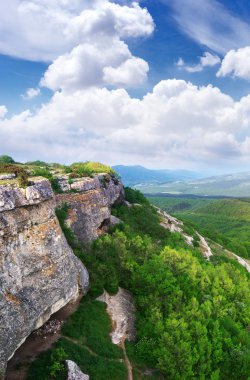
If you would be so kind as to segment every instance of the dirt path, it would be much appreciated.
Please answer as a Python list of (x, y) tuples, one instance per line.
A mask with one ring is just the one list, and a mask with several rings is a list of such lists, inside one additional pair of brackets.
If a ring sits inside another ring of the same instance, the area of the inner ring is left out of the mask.
[(125, 343), (123, 340), (122, 343), (120, 345), (123, 351), (124, 355), (124, 361), (127, 368), (128, 374), (128, 380), (133, 380), (133, 368), (129, 359), (127, 355), (126, 349), (125, 347)]
[(128, 380), (133, 380), (133, 368), (127, 354), (125, 344), (126, 339), (130, 341), (135, 338), (135, 308), (133, 302), (133, 298), (131, 294), (124, 289), (120, 288), (117, 294), (113, 296), (109, 295), (105, 290), (102, 296), (97, 299), (107, 304), (107, 312), (111, 318), (112, 324), (113, 330), (112, 328), (111, 338), (113, 343), (120, 346), (122, 348), (124, 355), (124, 362), (127, 368), (128, 376)]

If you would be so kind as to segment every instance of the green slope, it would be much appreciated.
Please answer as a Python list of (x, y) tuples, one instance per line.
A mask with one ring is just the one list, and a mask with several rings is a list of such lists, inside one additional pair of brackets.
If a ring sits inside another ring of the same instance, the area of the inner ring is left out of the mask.
[(157, 206), (161, 208), (183, 220), (187, 223), (192, 223), (201, 233), (239, 255), (249, 259), (250, 256), (250, 198), (236, 199), (221, 199), (217, 200), (200, 198), (187, 198), (149, 197), (150, 201)]

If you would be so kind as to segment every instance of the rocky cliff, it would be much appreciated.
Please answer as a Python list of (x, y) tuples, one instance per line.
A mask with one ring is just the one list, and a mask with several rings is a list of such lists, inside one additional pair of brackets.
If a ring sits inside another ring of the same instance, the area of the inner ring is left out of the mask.
[(86, 293), (88, 286), (88, 273), (82, 263), (75, 257), (62, 232), (55, 213), (55, 206), (66, 202), (69, 206), (67, 223), (72, 228), (78, 239), (85, 243), (96, 238), (109, 225), (111, 217), (111, 205), (123, 199), (123, 187), (120, 181), (106, 174), (102, 174), (92, 178), (83, 178), (71, 180), (66, 176), (58, 179), (61, 189), (63, 193), (55, 197), (48, 181), (41, 178), (36, 179), (33, 184), (24, 189), (0, 181), (0, 372), (4, 372), (8, 360), (31, 332), (45, 323), (50, 316), (79, 295), (79, 292)]
[[(107, 229), (111, 222), (111, 205), (122, 202), (124, 198), (124, 192), (122, 182), (107, 174), (100, 174), (93, 178), (83, 178), (74, 180), (72, 184), (69, 186), (67, 177), (62, 178), (59, 182), (62, 190), (67, 193), (57, 195), (56, 199), (58, 205), (62, 205), (63, 203), (67, 203), (69, 207), (68, 217), (66, 222), (73, 231), (78, 240), (84, 243), (88, 242), (96, 238)], [(70, 190), (75, 192), (68, 193), (69, 189)]]
[(47, 180), (38, 180), (33, 185), (23, 189), (6, 185), (0, 186), (0, 371), (3, 373), (8, 360), (31, 332), (42, 325), (49, 317), (77, 296), (80, 291), (86, 292), (88, 285), (88, 273), (80, 261), (75, 257), (62, 232), (55, 214), (55, 200), (50, 184)]

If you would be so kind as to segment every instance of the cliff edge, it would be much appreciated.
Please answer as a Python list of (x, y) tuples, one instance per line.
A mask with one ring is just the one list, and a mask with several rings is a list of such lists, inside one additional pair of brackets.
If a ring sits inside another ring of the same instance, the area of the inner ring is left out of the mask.
[(63, 234), (55, 214), (55, 199), (49, 181), (42, 179), (37, 179), (33, 184), (25, 189), (8, 185), (0, 185), (0, 374), (4, 373), (7, 362), (30, 333), (45, 323), (49, 317), (73, 299), (77, 297), (80, 292), (86, 293), (89, 279), (87, 271), (83, 265), (74, 255)]
[(72, 179), (66, 175), (59, 175), (57, 179), (61, 194), (54, 195), (49, 181), (40, 177), (32, 177), (33, 184), (24, 188), (20, 187), (11, 180), (6, 182), (4, 178), (0, 183), (0, 374), (4, 374), (7, 362), (13, 355), (16, 350), (34, 330), (41, 326), (56, 312), (81, 293), (86, 294), (89, 283), (89, 277), (86, 269), (79, 259), (75, 257), (64, 236), (55, 213), (56, 207), (68, 203), (68, 216), (66, 221), (80, 242), (87, 243), (93, 240), (106, 231), (111, 222), (111, 206), (116, 203), (122, 202), (124, 198), (124, 190), (121, 181), (113, 176), (104, 173), (89, 177)]

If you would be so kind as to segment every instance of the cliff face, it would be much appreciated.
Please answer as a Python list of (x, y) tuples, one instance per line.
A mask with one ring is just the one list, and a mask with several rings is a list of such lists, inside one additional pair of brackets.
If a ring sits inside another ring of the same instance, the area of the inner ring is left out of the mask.
[(78, 296), (79, 292), (85, 293), (88, 286), (88, 273), (80, 261), (75, 257), (62, 232), (55, 214), (55, 202), (49, 182), (45, 180), (39, 180), (32, 185), (25, 189), (16, 188), (6, 185), (0, 187), (0, 373), (3, 373), (8, 360), (31, 332), (42, 325), (53, 314), (73, 299)]
[(70, 185), (66, 179), (61, 181), (61, 188), (67, 190), (69, 185), (71, 190), (77, 191), (77, 193), (68, 193), (57, 195), (57, 204), (60, 205), (66, 202), (69, 206), (69, 210), (68, 217), (66, 222), (73, 231), (79, 241), (86, 243), (96, 238), (107, 229), (110, 223), (111, 213), (111, 205), (123, 201), (124, 197), (124, 192), (122, 183), (119, 181), (106, 174), (101, 174), (93, 178), (84, 178), (77, 180)]
[(64, 193), (54, 197), (49, 181), (39, 178), (33, 184), (25, 189), (0, 184), (0, 379), (8, 360), (31, 332), (44, 324), (50, 316), (78, 296), (79, 292), (86, 293), (89, 279), (87, 271), (81, 262), (75, 257), (62, 232), (55, 213), (55, 207), (66, 202), (69, 206), (69, 212), (67, 222), (74, 232), (79, 240), (85, 243), (97, 238), (110, 223), (111, 215), (111, 205), (124, 199), (123, 184), (105, 173), (92, 178), (83, 178), (70, 181), (67, 176), (59, 178), (59, 184)]

